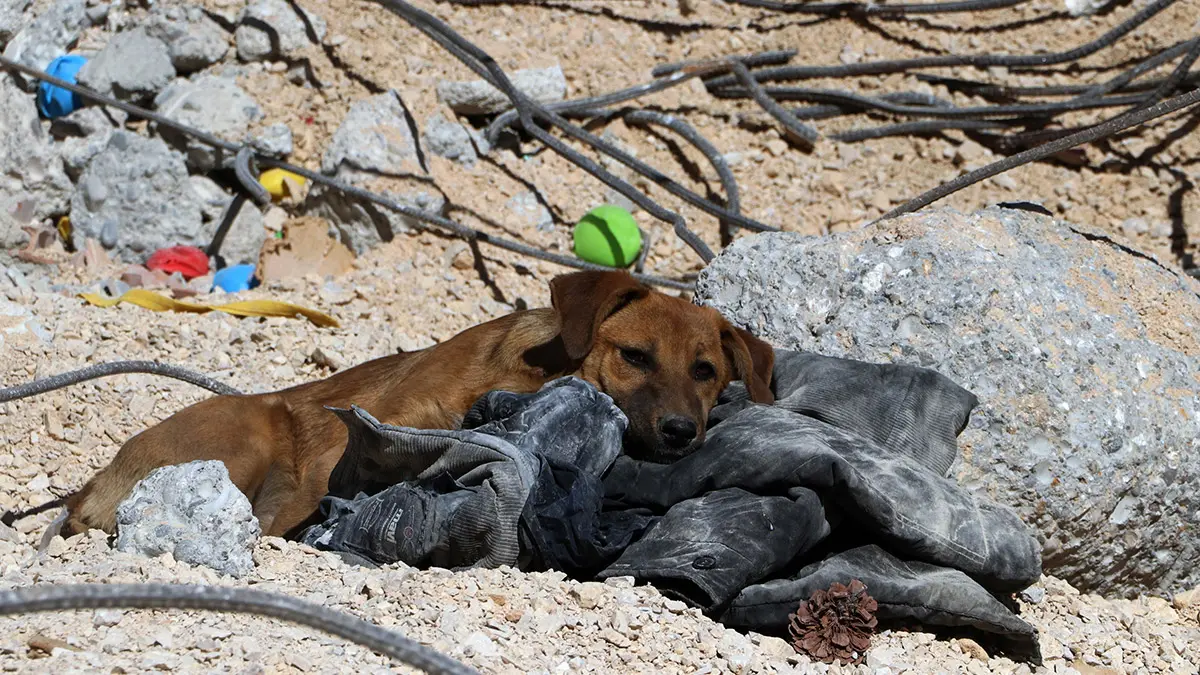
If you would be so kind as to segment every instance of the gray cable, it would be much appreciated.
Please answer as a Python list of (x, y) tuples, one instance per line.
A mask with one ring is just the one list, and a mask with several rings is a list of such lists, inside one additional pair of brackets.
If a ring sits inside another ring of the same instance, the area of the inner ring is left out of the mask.
[(926, 192), (888, 212), (870, 224), (875, 224), (919, 209), (982, 180), (1020, 166), (1077, 146), (1092, 142), (1200, 102), (1200, 88), (1167, 100), (1150, 107), (1139, 108), (1094, 126), (1003, 159), (966, 174)]
[(173, 365), (150, 361), (127, 360), (98, 364), (36, 380), (28, 383), (0, 389), (0, 402), (12, 401), (48, 392), (90, 380), (119, 374), (142, 373), (164, 376), (189, 383), (200, 387), (219, 395), (240, 395), (241, 392), (201, 373)]
[(0, 592), (0, 616), (53, 611), (113, 608), (148, 609), (190, 609), (257, 614), (300, 624), (343, 638), (429, 673), (451, 675), (471, 675), (477, 671), (405, 636), (345, 613), (287, 596), (243, 587), (160, 584), (107, 584), (39, 585)]

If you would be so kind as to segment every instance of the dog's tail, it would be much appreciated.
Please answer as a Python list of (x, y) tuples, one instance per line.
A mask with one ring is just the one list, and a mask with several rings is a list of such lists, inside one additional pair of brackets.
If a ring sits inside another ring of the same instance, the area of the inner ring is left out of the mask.
[(0, 403), (24, 398), (44, 393), (89, 380), (118, 374), (143, 373), (159, 375), (187, 382), (208, 390), (219, 395), (238, 395), (242, 393), (201, 373), (176, 366), (152, 361), (116, 361), (98, 364), (37, 380), (24, 384), (0, 389)]
[(0, 518), (0, 522), (5, 526), (12, 527), (15, 522), (44, 512), (59, 507), (64, 506), (71, 496), (68, 495), (22, 511), (6, 511)]

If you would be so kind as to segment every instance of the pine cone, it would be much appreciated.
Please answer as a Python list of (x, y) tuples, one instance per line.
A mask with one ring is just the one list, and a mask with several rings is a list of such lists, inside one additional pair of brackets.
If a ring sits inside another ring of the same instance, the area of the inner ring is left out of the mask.
[(870, 638), (877, 623), (875, 612), (878, 607), (877, 602), (866, 593), (866, 586), (859, 580), (853, 579), (848, 586), (834, 582), (828, 590), (818, 590), (791, 615), (789, 629), (796, 651), (830, 664), (839, 661), (850, 664), (861, 663), (870, 644)]

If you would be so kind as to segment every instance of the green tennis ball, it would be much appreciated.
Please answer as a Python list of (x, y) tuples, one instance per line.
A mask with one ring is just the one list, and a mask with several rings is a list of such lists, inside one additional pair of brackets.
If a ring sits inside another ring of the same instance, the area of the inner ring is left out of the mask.
[(634, 263), (640, 252), (642, 245), (641, 234), (632, 215), (623, 208), (613, 205), (603, 205), (588, 212), (577, 224), (574, 229), (574, 252), (579, 258), (592, 263), (619, 268), (627, 267)]

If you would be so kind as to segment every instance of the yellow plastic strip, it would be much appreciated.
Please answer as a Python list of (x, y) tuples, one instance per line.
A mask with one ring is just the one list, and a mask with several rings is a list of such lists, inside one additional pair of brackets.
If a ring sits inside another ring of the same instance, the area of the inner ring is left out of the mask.
[(135, 288), (127, 291), (120, 297), (106, 297), (95, 294), (80, 294), (81, 298), (93, 305), (106, 308), (126, 302), (155, 311), (175, 311), (195, 313), (205, 313), (211, 311), (218, 311), (238, 316), (268, 316), (289, 318), (302, 316), (318, 326), (325, 327), (339, 327), (338, 321), (331, 316), (314, 310), (284, 302), (269, 300), (253, 300), (236, 302), (219, 305), (208, 305), (183, 302), (148, 290)]

